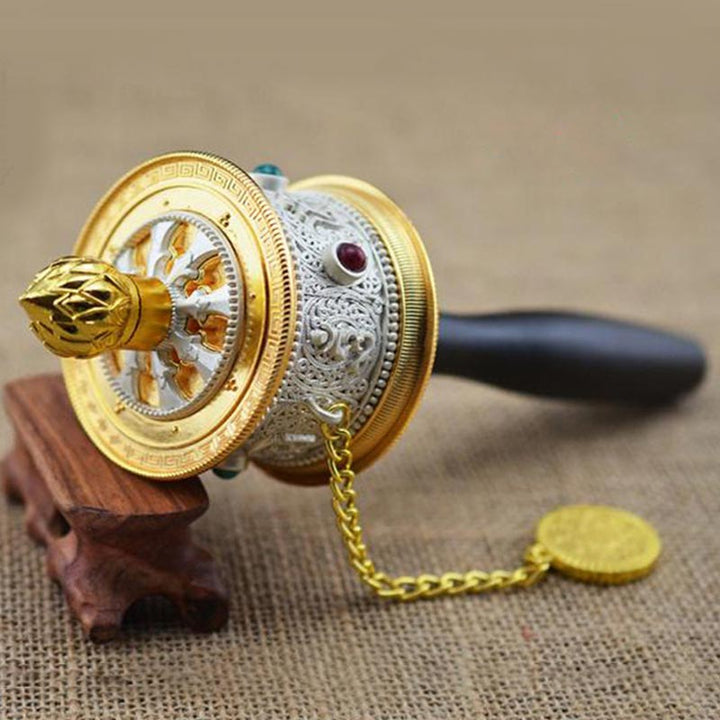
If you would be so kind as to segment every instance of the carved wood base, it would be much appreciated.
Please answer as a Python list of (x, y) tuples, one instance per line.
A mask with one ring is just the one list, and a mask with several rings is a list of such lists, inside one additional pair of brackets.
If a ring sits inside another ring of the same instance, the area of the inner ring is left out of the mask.
[(189, 525), (207, 510), (208, 498), (198, 477), (174, 483), (153, 483), (116, 467), (97, 451), (76, 421), (59, 376), (42, 376), (15, 381), (5, 387), (5, 405), (16, 432), (16, 445), (2, 463), (3, 488), (8, 498), (24, 503), (27, 534), (47, 548), (47, 573), (60, 583), (72, 612), (78, 617), (87, 636), (94, 641), (106, 641), (116, 636), (128, 608), (143, 597), (162, 595), (172, 601), (183, 620), (192, 630), (204, 632), (218, 629), (226, 623), (228, 614), (227, 596), (212, 557), (192, 542)]

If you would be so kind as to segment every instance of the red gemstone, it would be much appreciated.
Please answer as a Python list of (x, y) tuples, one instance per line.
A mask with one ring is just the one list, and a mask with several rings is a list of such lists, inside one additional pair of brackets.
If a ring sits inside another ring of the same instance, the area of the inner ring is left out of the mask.
[(336, 252), (337, 258), (341, 265), (348, 271), (352, 273), (359, 273), (365, 270), (367, 263), (367, 258), (365, 252), (362, 247), (354, 243), (348, 242), (342, 242), (337, 247)]

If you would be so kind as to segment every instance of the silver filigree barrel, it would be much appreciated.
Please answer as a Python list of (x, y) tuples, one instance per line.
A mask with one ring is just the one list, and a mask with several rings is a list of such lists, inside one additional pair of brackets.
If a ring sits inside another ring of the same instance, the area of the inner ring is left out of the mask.
[(299, 318), (293, 352), (280, 389), (262, 422), (244, 446), (230, 456), (219, 469), (240, 471), (249, 460), (278, 467), (295, 467), (318, 462), (323, 456), (322, 439), (318, 429), (318, 420), (332, 403), (343, 402), (350, 407), (353, 432), (358, 432), (380, 401), (394, 362), (401, 319), (397, 279), (390, 257), (379, 234), (367, 220), (349, 204), (326, 193), (288, 189), (286, 177), (256, 172), (253, 177), (262, 189), (281, 221), (293, 254), (298, 291)]

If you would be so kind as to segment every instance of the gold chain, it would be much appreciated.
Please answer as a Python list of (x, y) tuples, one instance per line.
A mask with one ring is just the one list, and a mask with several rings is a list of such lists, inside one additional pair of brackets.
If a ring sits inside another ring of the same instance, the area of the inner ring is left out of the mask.
[(420, 599), (478, 593), (515, 587), (528, 587), (544, 577), (550, 567), (550, 555), (541, 544), (535, 543), (526, 550), (523, 565), (511, 571), (499, 570), (488, 572), (473, 570), (465, 572), (447, 572), (441, 575), (423, 574), (416, 576), (391, 577), (376, 569), (364, 542), (354, 488), (355, 474), (352, 468), (353, 457), (350, 447), (352, 435), (349, 429), (349, 407), (343, 403), (338, 403), (329, 408), (330, 412), (342, 411), (342, 420), (336, 425), (331, 425), (326, 422), (321, 423), (330, 478), (333, 508), (350, 563), (362, 581), (379, 597), (405, 602)]

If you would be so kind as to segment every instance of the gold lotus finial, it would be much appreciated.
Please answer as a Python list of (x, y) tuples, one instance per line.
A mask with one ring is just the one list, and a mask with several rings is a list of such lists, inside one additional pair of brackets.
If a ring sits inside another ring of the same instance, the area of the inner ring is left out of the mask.
[(167, 335), (172, 312), (171, 299), (165, 286), (157, 279), (126, 275), (108, 263), (93, 258), (65, 257), (57, 260), (38, 273), (19, 301), (31, 319), (31, 329), (47, 349), (62, 357), (89, 358), (115, 348), (152, 349)]

